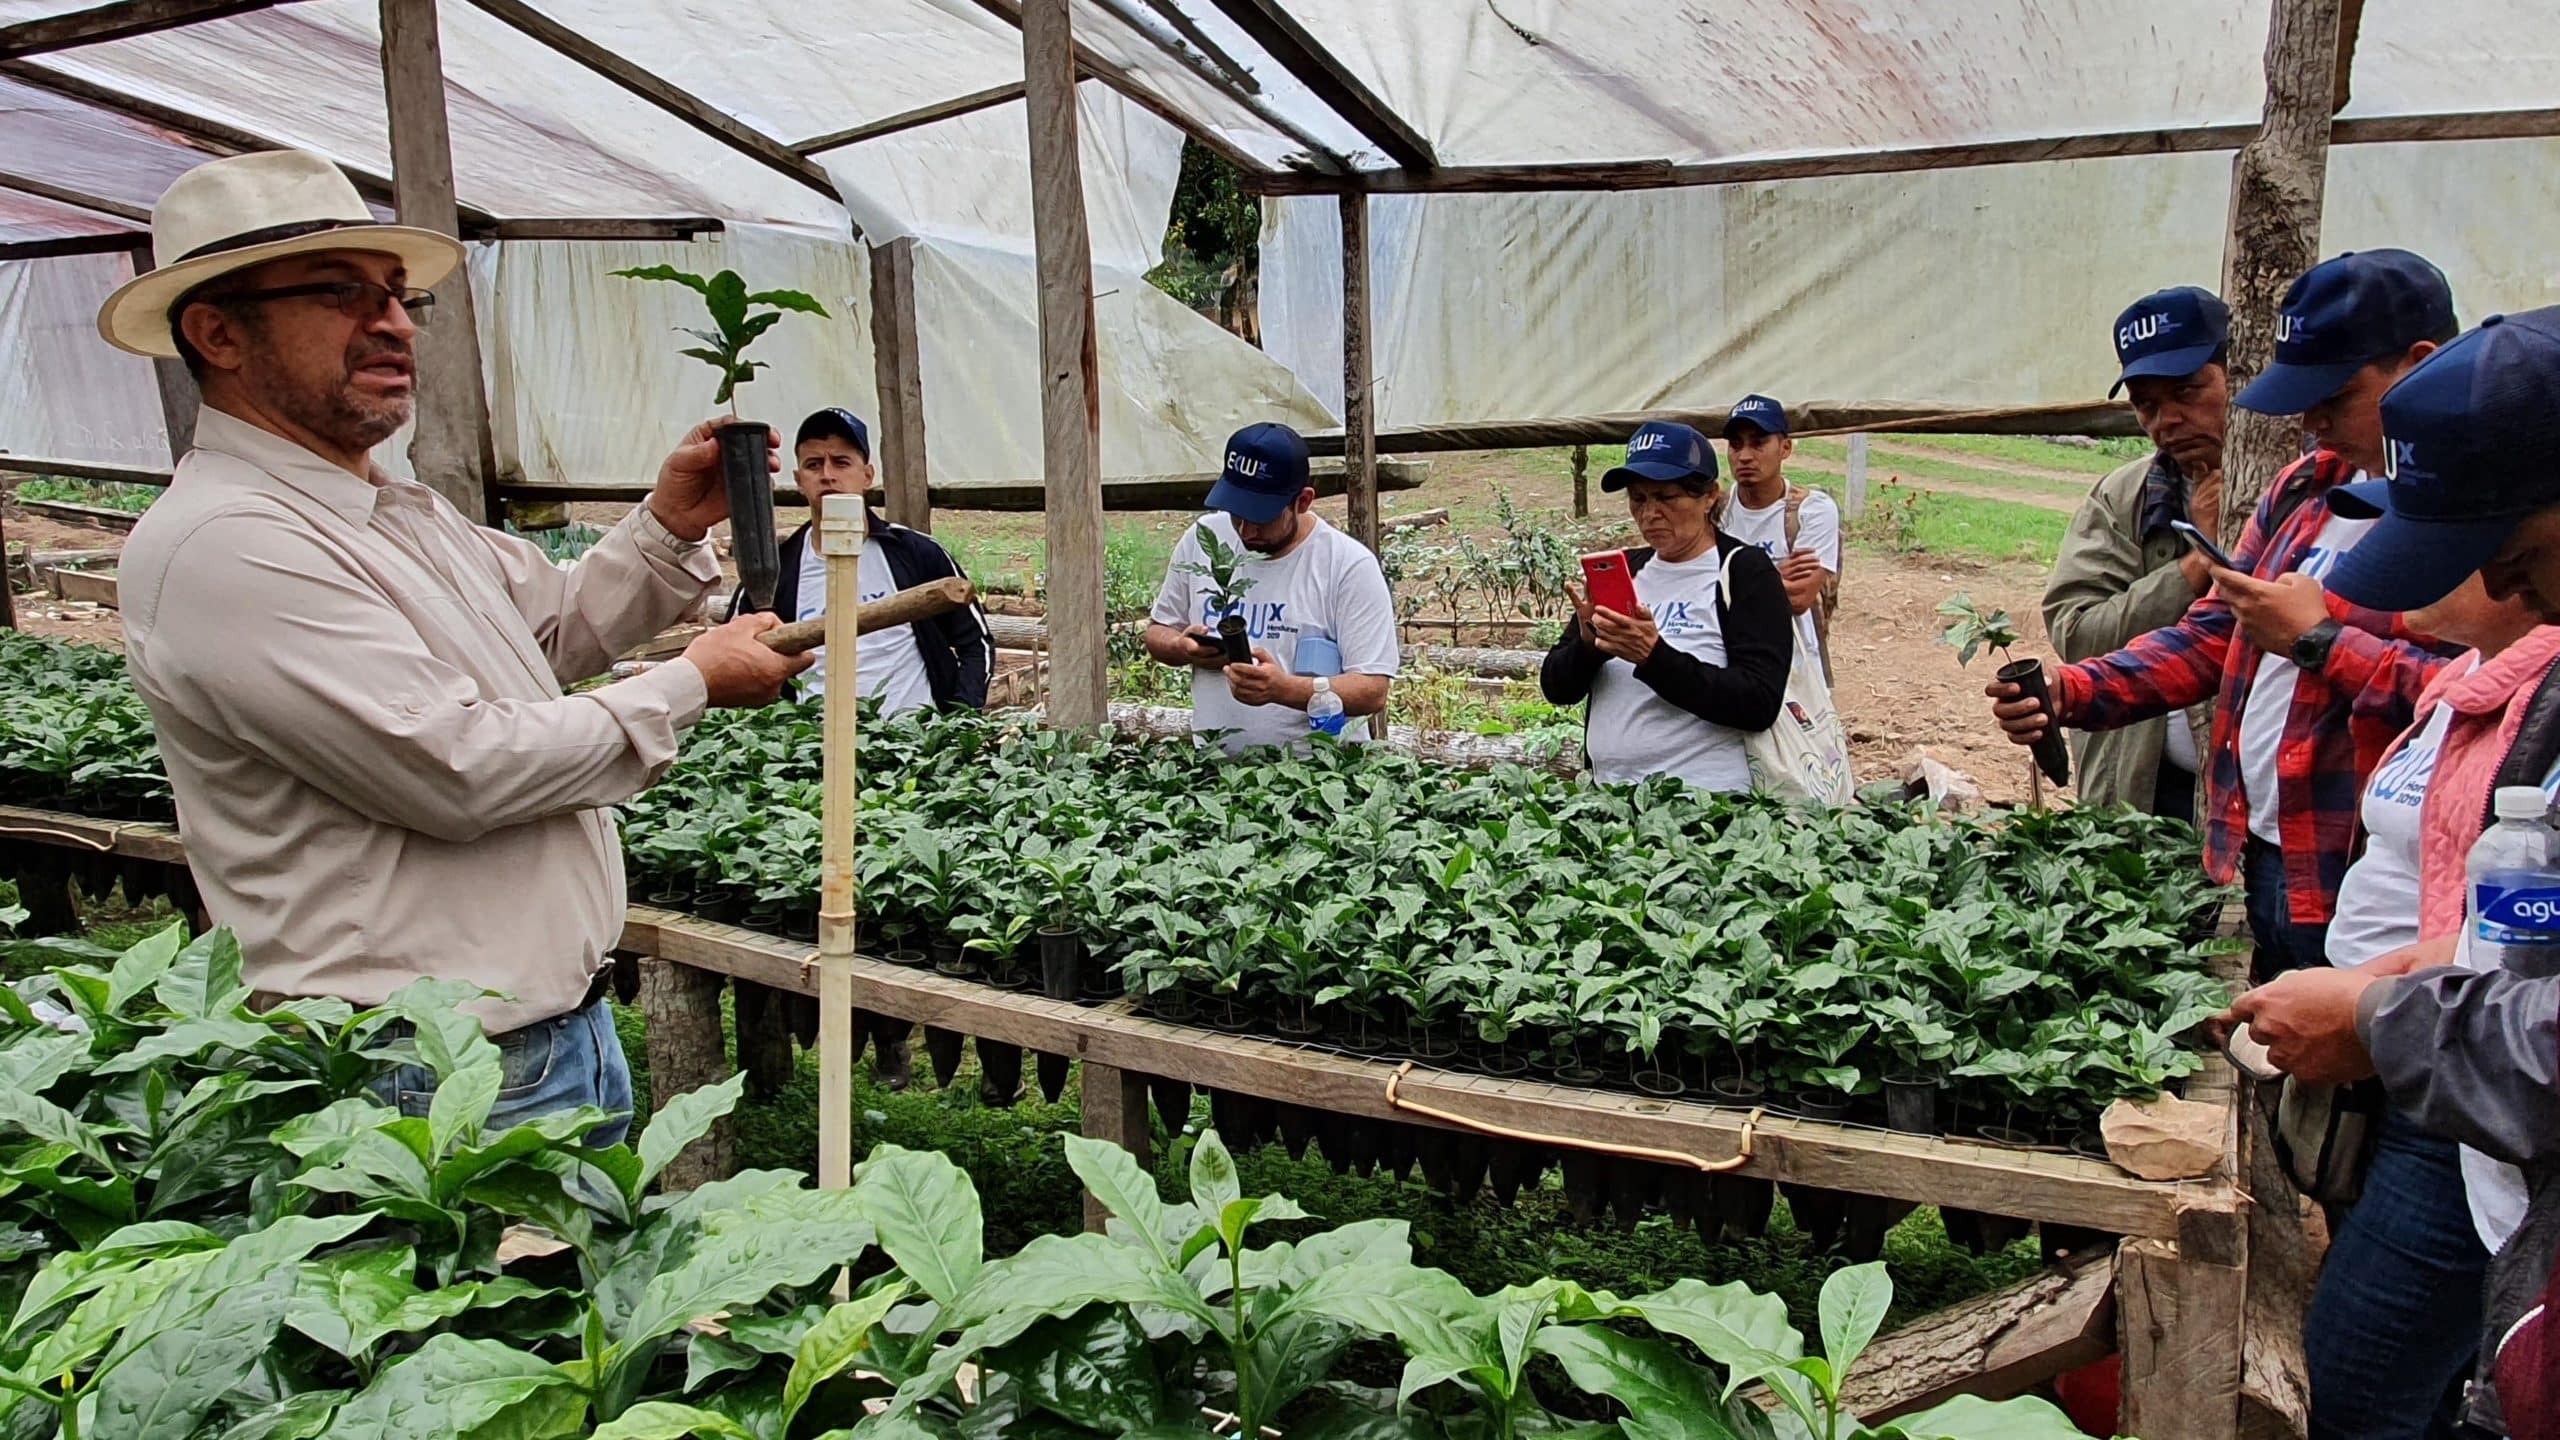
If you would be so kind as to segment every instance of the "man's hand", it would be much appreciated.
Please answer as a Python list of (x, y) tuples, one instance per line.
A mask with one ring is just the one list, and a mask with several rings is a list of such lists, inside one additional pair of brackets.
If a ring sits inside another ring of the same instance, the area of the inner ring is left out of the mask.
[[(1995, 679), (1986, 685), (1984, 693), (1994, 701), (1992, 709), (1994, 717), (2012, 743), (2029, 746), (2045, 736), (2053, 721), (2053, 717), (2042, 702), (2026, 697), (2017, 683)], [(2051, 668), (2046, 666), (2045, 676), (2049, 692), (2052, 682)]]
[(792, 656), (780, 655), (756, 637), (783, 623), (772, 613), (747, 613), (696, 636), (681, 655), (702, 673), (711, 708), (745, 708), (768, 704), (776, 699), (783, 684), (815, 663), (815, 652)]
[(1204, 669), (1219, 669), (1230, 665), (1230, 660), (1223, 638), (1204, 627), (1194, 625), (1184, 632), (1184, 638), (1190, 642), (1194, 652), (1188, 659), (1192, 667)]
[(1803, 614), (1818, 603), (1828, 574), (1817, 553), (1809, 549), (1797, 549), (1778, 562), (1777, 569), (1794, 614)]
[[(659, 523), (681, 540), (699, 541), (713, 525), (729, 518), (728, 498), (721, 470), (716, 428), (734, 422), (726, 415), (708, 420), (689, 431), (662, 464), (647, 505)], [(769, 469), (779, 474), (781, 445), (779, 436), (768, 429), (773, 449), (768, 458)]]
[(2244, 994), (2212, 1022), (2218, 1033), (2242, 1022), (2268, 1050), (2270, 1064), (2309, 1083), (2340, 1084), (2374, 1075), (2375, 1067), (2355, 1029), (2358, 1003), (2367, 988), (2390, 979), (2366, 969), (2350, 970), (2318, 967), (2289, 973)]
[(1640, 666), (1650, 658), (1660, 639), (1659, 631), (1649, 609), (1640, 604), (1631, 616), (1606, 608), (1596, 608), (1590, 613), (1596, 647), (1606, 655)]
[(2180, 555), (2177, 564), (2192, 594), (2201, 598), (2213, 585), (2213, 563), (2199, 551), (2190, 548)]
[(1226, 664), (1224, 672), (1234, 698), (1243, 704), (1256, 706), (1275, 705), (1303, 710), (1313, 689), (1311, 680), (1290, 674), (1267, 650), (1258, 647), (1253, 650), (1254, 662), (1249, 664)]
[(2189, 522), (2194, 525), (2210, 540), (2220, 543), (2222, 499), (2224, 488), (2224, 473), (2219, 468), (2209, 475), (2191, 480), (2187, 505)]
[(2325, 591), (2317, 580), (2296, 571), (2266, 582), (2227, 568), (2214, 567), (2211, 576), (2222, 597), (2231, 607), (2244, 634), (2260, 651), (2281, 657), (2288, 656), (2295, 642), (2313, 627), (2330, 618)]

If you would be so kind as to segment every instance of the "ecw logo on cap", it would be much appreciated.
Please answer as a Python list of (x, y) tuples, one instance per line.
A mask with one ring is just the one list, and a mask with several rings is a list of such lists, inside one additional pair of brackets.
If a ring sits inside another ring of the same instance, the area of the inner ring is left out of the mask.
[(1629, 438), (1625, 463), (1607, 470), (1602, 477), (1603, 492), (1617, 492), (1639, 479), (1695, 485), (1712, 482), (1717, 475), (1713, 450), (1703, 435), (1690, 426), (1673, 422), (1646, 422)]
[(2271, 415), (2297, 415), (2335, 396), (2365, 365), (2402, 355), (2422, 341), (2441, 341), (2452, 336), (2456, 324), (2450, 285), (2436, 265), (2405, 249), (2344, 253), (2309, 269), (2289, 287), (2277, 323), (2273, 363), (2233, 400), (2239, 407)]
[(1226, 446), (1221, 477), (1208, 496), (1207, 508), (1226, 512), (1249, 523), (1268, 524), (1292, 506), (1310, 483), (1309, 451), (1304, 440), (1290, 426), (1266, 421), (1235, 432)]
[(1745, 397), (1730, 408), (1724, 431), (1729, 441), (1737, 425), (1751, 425), (1770, 435), (1789, 435), (1789, 423), (1783, 405), (1775, 399), (1764, 395), (1754, 394)]
[(2212, 362), (2228, 343), (2228, 309), (2217, 295), (2202, 288), (2189, 286), (2163, 290), (2140, 298), (2118, 317), (2114, 333), (2115, 348), (2121, 371), (2111, 396), (2133, 379), (2149, 377), (2183, 379)]

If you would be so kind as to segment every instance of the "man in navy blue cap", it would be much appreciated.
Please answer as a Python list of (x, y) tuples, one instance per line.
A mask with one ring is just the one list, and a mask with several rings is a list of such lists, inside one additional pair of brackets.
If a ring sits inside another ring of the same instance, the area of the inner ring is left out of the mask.
[(1723, 431), (1735, 483), (1714, 517), (1719, 532), (1759, 547), (1775, 564), (1786, 589), (1803, 650), (1819, 665), (1826, 686), (1833, 681), (1833, 669), (1827, 641), (1831, 617), (1836, 610), (1841, 566), (1841, 516), (1838, 505), (1827, 493), (1787, 481), (1783, 466), (1793, 453), (1790, 422), (1781, 402), (1754, 393), (1732, 406)]
[[(2378, 1074), (2390, 1096), (2393, 1120), (2466, 1145), (2460, 1171), (2479, 1238), (2492, 1254), (2480, 1331), (2482, 1373), (2465, 1420), (2481, 1433), (2550, 1435), (2558, 1416), (2514, 1413), (2519, 1400), (2543, 1406), (2560, 1397), (2547, 1341), (2531, 1331), (2552, 1302), (2560, 1224), (2560, 979), (2484, 948), (2479, 934), (2464, 933), (2449, 965), (2439, 957), (2290, 975), (2241, 997), (2224, 1021), (2246, 1023), (2278, 1067), (2312, 1083), (2340, 1083)], [(2381, 402), (2388, 478), (2342, 491), (2334, 508), (2374, 517), (2374, 527), (2329, 578), (2339, 601), (2403, 611), (2440, 604), (2476, 573), (2492, 598), (2523, 597), (2548, 622), (2560, 611), (2560, 371), (2560, 308), (2490, 319), (2413, 370)], [(2532, 748), (2530, 776), (2547, 795), (2560, 792), (2560, 768), (2529, 718), (2505, 739), (2499, 781)], [(2538, 716), (2551, 679), (2544, 675), (2509, 711)]]
[[(2194, 523), (2209, 537), (2217, 535), (2229, 398), (2227, 371), (2228, 309), (2212, 291), (2188, 285), (2140, 297), (2117, 317), (2111, 334), (2121, 374), (2110, 394), (2125, 391), (2154, 452), (2119, 467), (2097, 483), (2076, 513), (2060, 548), (2042, 603), (2047, 628), (2063, 661), (2077, 662), (2109, 653), (2148, 632), (2174, 624), (2210, 585), (2207, 563), (2172, 527), (2173, 520)], [(2077, 733), (2074, 746), (2079, 800), (2087, 806), (2120, 803), (2193, 822), (2203, 743), (2210, 732), (2210, 706), (2201, 705), (2107, 731)]]
[(2396, 615), (2333, 605), (2319, 583), (2374, 522), (2333, 513), (2328, 502), (2335, 489), (2384, 462), (2378, 402), (2391, 380), (2431, 352), (2452, 330), (2450, 288), (2435, 267), (2403, 250), (2345, 254), (2313, 268), (2292, 284), (2280, 317), (2276, 364), (2235, 402), (2250, 407), (2298, 406), (2319, 447), (2277, 477), (2230, 552), (2238, 569), (2212, 568), (2214, 587), (2176, 622), (2050, 675), (2053, 714), (1996, 679), (1989, 687), (1997, 719), (2017, 743), (2029, 743), (2053, 723), (2088, 730), (2113, 729), (2216, 700), (2202, 816), (2207, 871), (2217, 882), (2245, 884), (2257, 976), (2326, 963), (2326, 932), (2341, 881), (2356, 852), (2357, 800), (2385, 748), (2409, 724), (2418, 696), (2447, 658), (2408, 632)]
[[(1316, 516), (1306, 442), (1288, 426), (1266, 422), (1238, 430), (1227, 445), (1221, 476), (1207, 499), (1213, 513), (1197, 522), (1177, 545), (1145, 633), (1147, 649), (1158, 662), (1192, 670), (1195, 733), (1224, 732), (1230, 755), (1257, 745), (1295, 745), (1317, 728), (1353, 741), (1369, 739), (1371, 717), (1382, 714), (1400, 661), (1393, 604), (1378, 558), (1349, 535)], [(1231, 661), (1217, 627), (1230, 616), (1242, 621), (1253, 659)], [(1213, 579), (1218, 550), (1236, 555), (1235, 584), (1222, 594)]]

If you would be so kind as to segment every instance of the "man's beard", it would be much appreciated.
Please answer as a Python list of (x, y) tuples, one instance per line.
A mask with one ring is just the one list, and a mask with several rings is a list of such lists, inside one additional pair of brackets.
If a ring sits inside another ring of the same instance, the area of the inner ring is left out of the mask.
[(279, 415), (319, 438), (348, 451), (368, 451), (407, 425), (414, 407), (414, 375), (409, 393), (393, 396), (369, 397), (355, 387), (352, 379), (358, 367), (386, 355), (411, 355), (407, 345), (373, 343), (361, 336), (351, 341), (333, 378), (316, 384), (293, 374), (262, 329), (253, 335), (250, 370), (261, 375), (263, 398)]
[(1261, 538), (1244, 541), (1244, 549), (1259, 554), (1273, 554), (1296, 542), (1303, 519), (1292, 511), (1290, 529), (1286, 536), (1273, 537), (1265, 533)]

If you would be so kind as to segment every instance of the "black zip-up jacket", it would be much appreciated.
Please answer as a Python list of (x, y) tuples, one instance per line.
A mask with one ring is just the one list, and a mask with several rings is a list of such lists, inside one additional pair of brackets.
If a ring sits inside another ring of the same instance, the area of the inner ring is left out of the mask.
[[(973, 604), (911, 625), (927, 672), (931, 693), (938, 708), (985, 709), (993, 659), (992, 636), (980, 606)], [(928, 535), (884, 519), (875, 509), (871, 514), (869, 538), (880, 542), (896, 588), (903, 590), (962, 573), (950, 554)], [(787, 618), (797, 614), (797, 589), (811, 525), (805, 523), (781, 544), (774, 612)], [(732, 599), (732, 618), (744, 607), (743, 593)]]
[[(1719, 533), (1715, 542), (1730, 579), (1730, 604), (1719, 604), (1719, 618), (1727, 659), (1723, 666), (1710, 665), (1662, 641), (1633, 673), (1666, 701), (1706, 721), (1751, 734), (1769, 729), (1781, 712), (1794, 651), (1793, 613), (1773, 562), (1759, 548)], [(1584, 702), (1609, 657), (1582, 641), (1579, 625), (1568, 621), (1564, 634), (1542, 663), (1541, 686), (1547, 702), (1560, 706)], [(1626, 551), (1631, 577), (1654, 558), (1650, 547)]]

